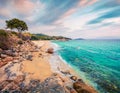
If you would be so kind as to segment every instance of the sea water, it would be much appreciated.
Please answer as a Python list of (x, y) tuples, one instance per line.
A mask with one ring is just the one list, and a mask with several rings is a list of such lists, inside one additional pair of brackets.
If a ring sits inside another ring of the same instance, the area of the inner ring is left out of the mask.
[(72, 40), (70, 41), (61, 42), (59, 41), (52, 41), (55, 43), (59, 45), (60, 47), (61, 48), (57, 51), (58, 53), (67, 63), (68, 64), (84, 79), (82, 80), (89, 81), (86, 83), (88, 83), (98, 90), (99, 93), (120, 93), (120, 40)]

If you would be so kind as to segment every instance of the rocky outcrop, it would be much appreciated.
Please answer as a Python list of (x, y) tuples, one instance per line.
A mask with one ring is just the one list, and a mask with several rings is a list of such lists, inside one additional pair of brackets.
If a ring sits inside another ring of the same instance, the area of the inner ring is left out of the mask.
[(84, 83), (82, 79), (78, 79), (77, 81), (73, 83), (73, 87), (77, 92), (78, 93), (96, 93), (98, 92), (91, 87)]
[(18, 44), (18, 45), (7, 50), (4, 50), (0, 48), (0, 67), (4, 66), (6, 63), (7, 65), (7, 63), (12, 61), (13, 62), (17, 61), (16, 60), (20, 62), (24, 60), (28, 60), (32, 61), (32, 59), (33, 55), (30, 53), (34, 52), (38, 52), (39, 51), (39, 47), (38, 47), (35, 45), (33, 45), (35, 44), (30, 41), (25, 41), (21, 44)]
[[(16, 45), (18, 46), (12, 48), (8, 50), (6, 50), (0, 49), (0, 67), (3, 67), (3, 69), (5, 73), (1, 73), (0, 71), (0, 75), (5, 74), (6, 74), (5, 78), (1, 81), (0, 82), (0, 93), (97, 93), (93, 88), (84, 83), (82, 79), (78, 79), (78, 77), (72, 75), (69, 70), (62, 70), (58, 68), (60, 73), (54, 73), (49, 77), (47, 78), (43, 81), (36, 79), (32, 79), (28, 81), (27, 80), (27, 75), (30, 73), (24, 73), (21, 71), (23, 63), (22, 65), (22, 61), (24, 60), (28, 60), (32, 61), (33, 59), (33, 52), (37, 53), (40, 49), (40, 47), (36, 46), (30, 41), (25, 41), (21, 44)], [(47, 54), (53, 54), (54, 52), (53, 48), (49, 48), (47, 51)], [(40, 58), (43, 55), (39, 53)]]
[(54, 53), (54, 49), (53, 48), (49, 48), (47, 51), (47, 53), (53, 54)]

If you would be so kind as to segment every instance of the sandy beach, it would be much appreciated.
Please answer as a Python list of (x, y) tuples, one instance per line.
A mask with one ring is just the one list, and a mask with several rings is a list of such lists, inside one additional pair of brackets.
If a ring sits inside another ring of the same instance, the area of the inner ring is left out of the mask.
[(30, 75), (27, 75), (27, 79), (30, 79), (28, 80), (33, 79), (40, 79), (42, 81), (48, 77), (52, 74), (51, 68), (49, 64), (49, 59), (50, 55), (47, 53), (46, 52), (46, 51), (49, 47), (49, 43), (51, 42), (47, 41), (33, 41), (36, 45), (40, 47), (40, 51), (38, 52), (33, 53), (33, 60), (31, 61), (24, 61), (23, 64), (22, 70), (24, 73), (28, 73)]
[[(21, 47), (22, 51), (22, 58), (20, 54), (19, 60), (14, 60), (12, 63), (12, 61), (10, 62), (6, 65), (0, 68), (0, 73), (1, 77), (0, 80), (2, 88), (4, 86), (5, 86), (2, 91), (3, 91), (6, 89), (11, 89), (16, 90), (14, 89), (25, 91), (21, 93), (26, 93), (29, 91), (34, 91), (34, 93), (37, 93), (37, 91), (43, 91), (39, 93), (78, 93), (80, 92), (76, 92), (74, 88), (75, 88), (78, 86), (81, 88), (79, 90), (75, 89), (78, 91), (92, 91), (90, 92), (85, 92), (88, 93), (97, 93), (92, 87), (84, 83), (84, 82), (70, 66), (62, 60), (60, 56), (57, 55), (55, 49), (56, 51), (54, 44), (50, 41), (33, 41), (26, 44), (26, 43)], [(11, 81), (10, 85), (7, 84)], [(23, 60), (21, 61), (20, 61), (21, 59)], [(54, 92), (51, 91), (55, 90), (54, 91)], [(47, 85), (47, 90), (46, 88)], [(30, 88), (32, 87), (33, 89)], [(51, 50), (52, 48), (52, 52)], [(21, 85), (22, 83), (22, 87)], [(21, 55), (21, 52), (20, 53)]]

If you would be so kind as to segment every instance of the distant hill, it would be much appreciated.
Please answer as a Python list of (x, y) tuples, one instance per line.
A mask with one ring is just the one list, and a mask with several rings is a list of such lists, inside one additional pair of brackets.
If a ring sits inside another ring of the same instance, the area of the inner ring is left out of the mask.
[(32, 34), (31, 36), (31, 40), (61, 40), (62, 41), (71, 40), (71, 38), (69, 38), (61, 36), (51, 36), (43, 34)]
[(73, 39), (76, 40), (85, 40), (82, 38), (75, 38), (77, 39)]

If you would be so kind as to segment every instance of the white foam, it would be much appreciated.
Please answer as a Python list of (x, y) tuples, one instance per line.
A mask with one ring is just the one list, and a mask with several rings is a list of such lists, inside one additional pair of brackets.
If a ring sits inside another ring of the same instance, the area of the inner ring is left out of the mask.
[[(96, 88), (97, 86), (97, 84), (91, 81), (87, 78), (86, 77), (85, 73), (84, 73), (80, 71), (75, 67), (68, 64), (61, 56), (56, 53), (54, 53), (51, 57), (50, 61), (51, 69), (54, 73), (60, 73), (61, 74), (60, 70), (65, 71), (70, 69), (74, 69), (78, 76), (80, 76), (83, 80), (84, 81), (88, 84), (89, 84), (94, 87)], [(57, 45), (58, 44), (52, 43), (52, 47), (56, 50), (54, 51), (58, 52), (56, 51), (62, 49)]]
[(51, 56), (50, 60), (51, 70), (54, 72), (61, 73), (60, 70), (63, 71), (65, 71), (71, 69), (71, 66), (68, 64), (67, 63), (60, 55), (58, 55), (57, 51), (61, 49), (57, 44), (53, 43), (51, 44), (55, 50), (55, 53)]
[(59, 46), (55, 43), (51, 43), (51, 47), (53, 48), (55, 52), (61, 49), (60, 46)]

